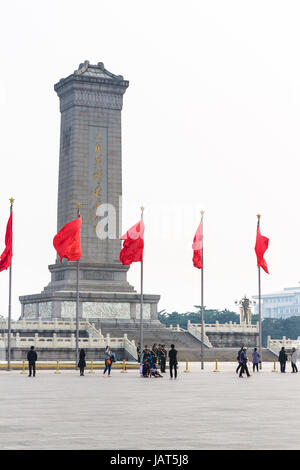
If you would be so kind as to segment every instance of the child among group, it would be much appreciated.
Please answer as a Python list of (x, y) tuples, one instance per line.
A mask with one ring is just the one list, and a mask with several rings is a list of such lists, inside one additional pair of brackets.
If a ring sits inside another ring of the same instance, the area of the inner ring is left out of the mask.
[(151, 371), (150, 376), (157, 377), (155, 378), (159, 377), (163, 377), (158, 371), (156, 364), (154, 364), (156, 363), (152, 364), (152, 368)]

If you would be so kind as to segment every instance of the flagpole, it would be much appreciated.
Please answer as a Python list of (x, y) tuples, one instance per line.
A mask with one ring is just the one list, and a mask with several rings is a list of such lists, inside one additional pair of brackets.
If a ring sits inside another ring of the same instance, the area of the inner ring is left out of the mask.
[[(262, 369), (262, 329), (261, 310), (261, 269), (259, 265), (258, 268), (258, 291), (259, 311), (259, 345), (260, 365), (260, 369)], [(261, 215), (259, 214), (257, 214), (258, 223), (258, 227), (260, 227), (260, 219)]]
[[(141, 265), (141, 269), (140, 288), (140, 339), (141, 349), (140, 364), (142, 364), (143, 360), (143, 340), (144, 342), (143, 333), (143, 254), (142, 256)], [(143, 221), (143, 217), (144, 207), (141, 207), (141, 218)]]
[[(11, 302), (12, 282), (12, 258), (11, 260), (9, 270), (9, 295), (8, 316), (8, 338), (7, 359), (7, 370), (10, 371), (11, 355)], [(10, 198), (10, 215), (11, 215), (14, 202), (14, 198)]]
[(202, 231), (202, 239), (201, 260), (202, 267), (201, 272), (201, 368), (203, 371), (204, 367), (204, 272), (203, 274), (204, 268), (203, 247), (203, 218), (204, 212), (202, 209), (201, 213)]
[[(76, 270), (76, 366), (76, 370), (78, 369), (79, 355), (79, 266), (80, 260), (78, 259), (76, 263), (77, 263)], [(77, 217), (80, 217), (80, 208), (81, 204), (79, 201), (77, 204)]]

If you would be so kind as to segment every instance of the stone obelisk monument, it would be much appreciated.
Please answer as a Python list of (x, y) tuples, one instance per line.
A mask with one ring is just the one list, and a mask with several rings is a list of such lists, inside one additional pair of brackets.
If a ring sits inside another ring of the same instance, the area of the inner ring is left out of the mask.
[[(138, 294), (126, 279), (128, 268), (120, 263), (119, 257), (121, 242), (122, 152), (121, 129), (121, 113), (124, 94), (129, 84), (123, 77), (112, 74), (105, 69), (103, 63), (92, 65), (86, 60), (73, 74), (59, 81), (54, 88), (60, 100), (61, 124), (57, 221), (57, 230), (77, 216), (77, 203), (81, 202), (82, 229), (81, 233), (82, 247), (82, 257), (80, 261), (79, 283), (80, 301), (79, 315), (81, 319), (133, 321), (139, 318), (140, 308), (139, 304), (140, 298)], [(22, 317), (26, 319), (74, 318), (76, 309), (76, 263), (65, 260), (61, 264), (57, 258), (56, 263), (49, 266), (51, 281), (40, 294), (21, 296), (20, 300), (22, 307)], [(159, 295), (144, 295), (144, 319), (153, 321), (157, 320), (157, 306)], [(53, 243), (50, 235), (48, 243)]]

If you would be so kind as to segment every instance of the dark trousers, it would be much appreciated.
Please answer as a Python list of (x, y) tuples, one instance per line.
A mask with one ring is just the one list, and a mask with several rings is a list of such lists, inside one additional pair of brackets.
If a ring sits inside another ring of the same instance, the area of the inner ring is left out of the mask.
[(170, 371), (170, 377), (173, 378), (173, 367), (174, 369), (174, 378), (177, 378), (177, 363), (173, 363), (171, 361), (169, 365)]
[(257, 373), (259, 371), (258, 367), (258, 363), (253, 363), (253, 373), (255, 370), (256, 367)]
[(286, 362), (280, 362), (280, 367), (281, 373), (284, 373), (285, 371), (286, 366)]
[(247, 364), (241, 364), (241, 367), (239, 376), (241, 377), (244, 372), (245, 374), (245, 371), (248, 377), (250, 376)]
[(80, 367), (80, 375), (84, 375), (84, 367)]
[(150, 368), (149, 364), (144, 364), (143, 367), (143, 377), (148, 377), (150, 372)]
[(166, 360), (165, 358), (161, 358), (160, 362), (161, 372), (163, 373), (165, 372), (166, 364)]
[(298, 372), (298, 371), (297, 367), (295, 363), (291, 362), (292, 368), (292, 372)]
[(242, 365), (240, 362), (236, 370), (236, 373), (238, 373), (238, 372), (242, 366)]
[(108, 365), (106, 360), (105, 363), (105, 367), (103, 373), (104, 375), (108, 369), (108, 375), (112, 374), (111, 373), (111, 368), (112, 364), (111, 363), (109, 364)]
[(29, 362), (29, 376), (31, 376), (32, 374), (33, 371), (33, 375), (34, 377), (36, 372), (35, 362)]

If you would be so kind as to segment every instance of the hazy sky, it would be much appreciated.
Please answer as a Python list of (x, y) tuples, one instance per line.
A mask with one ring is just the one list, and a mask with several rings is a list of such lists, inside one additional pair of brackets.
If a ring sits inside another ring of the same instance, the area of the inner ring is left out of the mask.
[[(185, 311), (200, 303), (200, 272), (192, 266), (192, 240), (200, 218), (200, 210), (204, 208), (205, 302), (207, 307), (234, 308), (234, 300), (245, 294), (257, 293), (257, 270), (254, 249), (256, 230), (256, 213), (261, 212), (261, 233), (271, 239), (266, 256), (271, 275), (262, 274), (262, 292), (266, 293), (297, 284), (300, 279), (299, 161), (300, 97), (300, 5), (298, 1), (168, 1), (121, 0), (50, 1), (12, 0), (2, 3), (0, 21), (1, 62), (0, 66), (1, 148), (0, 221), (0, 252), (4, 247), (4, 234), (9, 211), (9, 197), (15, 196), (13, 279), (13, 318), (20, 316), (19, 295), (39, 293), (51, 279), (47, 266), (56, 260), (52, 240), (56, 232), (56, 216), (60, 122), (59, 101), (52, 87), (60, 78), (68, 76), (87, 58), (91, 63), (103, 62), (108, 70), (129, 80), (130, 85), (124, 97), (123, 120), (123, 231), (138, 221), (140, 205), (145, 205), (145, 289), (146, 293), (161, 294), (160, 309)], [(0, 273), (0, 314), (7, 315), (8, 295), (8, 271)], [(139, 264), (135, 263), (129, 271), (129, 281), (139, 289)]]

